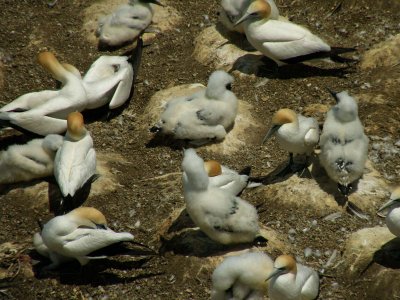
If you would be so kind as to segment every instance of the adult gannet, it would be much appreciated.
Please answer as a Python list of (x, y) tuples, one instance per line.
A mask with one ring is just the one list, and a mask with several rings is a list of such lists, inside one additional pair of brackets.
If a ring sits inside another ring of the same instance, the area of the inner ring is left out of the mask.
[(346, 59), (337, 55), (355, 50), (352, 48), (345, 48), (331, 47), (319, 37), (311, 33), (308, 29), (293, 23), (286, 20), (275, 20), (271, 19), (272, 10), (271, 5), (263, 0), (253, 0), (243, 15), (235, 24), (238, 25), (243, 23), (244, 30), (247, 38), (251, 45), (266, 56), (276, 62), (278, 66), (297, 63), (308, 60), (314, 59), (329, 58), (334, 61), (341, 62), (351, 61), (351, 59)]
[(48, 255), (52, 262), (48, 269), (55, 268), (67, 258), (72, 258), (78, 260), (82, 266), (87, 264), (90, 259), (101, 258), (105, 257), (91, 257), (90, 254), (95, 251), (113, 244), (125, 241), (133, 241), (134, 238), (132, 234), (126, 232), (118, 233), (108, 228), (105, 217), (101, 212), (94, 208), (90, 207), (80, 207), (64, 215), (55, 217), (45, 224), (42, 229), (41, 236), (44, 246), (40, 246), (40, 240), (38, 236), (35, 237), (37, 246), (41, 254)]
[(390, 200), (381, 207), (378, 212), (382, 211), (386, 209), (390, 209), (389, 210), (386, 216), (386, 222), (387, 226), (391, 233), (398, 237), (400, 237), (400, 187), (399, 185), (392, 193), (390, 197)]
[(313, 118), (309, 117), (305, 117), (299, 114), (296, 114), (292, 109), (280, 109), (272, 116), (272, 125), (268, 132), (264, 138), (263, 143), (274, 134), (281, 148), (289, 152), (290, 157), (288, 166), (282, 172), (287, 173), (293, 165), (293, 154), (303, 154), (310, 155), (313, 151), (319, 140), (319, 129), (318, 122)]
[(182, 164), (183, 174), (183, 185), (185, 202), (187, 211), (193, 221), (209, 238), (222, 244), (227, 244), (251, 242), (256, 238), (259, 233), (258, 216), (256, 209), (249, 203), (227, 191), (217, 187), (210, 186), (209, 182), (209, 178), (205, 169), (203, 159), (198, 156), (194, 149), (188, 149), (184, 151), (184, 156)]
[(149, 3), (152, 3), (163, 6), (159, 0), (131, 0), (129, 4), (125, 4), (120, 6), (109, 15), (106, 16), (99, 19), (97, 32), (96, 33), (99, 38), (100, 43), (110, 46), (119, 46), (129, 42), (135, 41), (145, 30), (152, 22), (153, 10)]
[(245, 189), (249, 181), (249, 176), (245, 174), (240, 174), (233, 170), (232, 170), (227, 167), (222, 165), (218, 162), (214, 160), (210, 160), (204, 162), (204, 167), (209, 177), (209, 182), (210, 186), (218, 187), (226, 190), (232, 193), (232, 195), (237, 195)]
[(274, 300), (311, 300), (317, 298), (319, 291), (319, 278), (318, 273), (314, 270), (301, 264), (296, 262), (292, 256), (286, 255), (281, 255), (275, 260), (274, 267), (274, 271), (268, 276), (269, 284), (268, 289), (269, 299)]
[[(243, 15), (247, 8), (249, 4), (252, 0), (221, 0), (221, 8), (219, 15), (220, 21), (228, 30), (232, 31), (236, 31), (240, 33), (244, 33), (243, 24), (238, 24), (236, 27), (235, 24)], [(275, 20), (279, 19), (279, 12), (278, 8), (273, 0), (262, 0), (270, 5), (271, 9), (270, 19), (274, 19)]]
[(328, 111), (320, 139), (321, 154), (319, 154), (320, 162), (325, 169), (329, 177), (334, 181), (338, 183), (340, 191), (345, 195), (348, 195), (352, 183), (362, 176), (367, 157), (369, 140), (365, 134), (364, 129), (358, 117), (358, 107), (356, 101), (346, 91), (339, 93), (331, 93), (336, 100), (337, 104)]
[(250, 252), (239, 255), (227, 257), (214, 271), (212, 275), (212, 285), (211, 300), (220, 300), (231, 299), (242, 300), (246, 299), (263, 300), (267, 287), (265, 280), (273, 270), (273, 261), (267, 254), (260, 252)]
[(161, 115), (160, 120), (150, 131), (156, 132), (159, 131), (164, 134), (171, 135), (177, 139), (187, 139), (198, 144), (205, 143), (211, 140), (222, 140), (226, 135), (229, 128), (233, 125), (238, 109), (238, 101), (234, 93), (230, 92), (233, 77), (223, 71), (214, 71), (209, 78), (207, 87), (201, 91), (185, 97), (180, 97), (172, 100), (167, 103), (164, 110)]
[(95, 176), (96, 166), (96, 156), (95, 151), (93, 148), (93, 141), (91, 136), (84, 126), (84, 122), (82, 114), (78, 112), (69, 113), (67, 120), (68, 128), (62, 145), (56, 154), (54, 165), (54, 175), (62, 193), (63, 197), (73, 197), (78, 190), (82, 188), (85, 184)]
[(53, 174), (54, 159), (57, 151), (61, 146), (63, 142), (63, 137), (59, 135), (51, 134), (41, 139), (35, 139), (23, 145), (16, 145), (10, 146), (7, 150), (0, 152), (0, 184), (6, 184), (24, 181), (28, 181), (49, 176)]

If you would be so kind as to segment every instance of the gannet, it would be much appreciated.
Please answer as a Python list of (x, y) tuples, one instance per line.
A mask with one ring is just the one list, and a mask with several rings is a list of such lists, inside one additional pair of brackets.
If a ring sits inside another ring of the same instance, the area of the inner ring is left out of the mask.
[[(46, 255), (46, 252), (53, 263), (47, 269), (55, 268), (67, 258), (72, 258), (78, 260), (82, 266), (87, 264), (90, 259), (101, 258), (105, 257), (91, 257), (90, 254), (95, 251), (113, 244), (125, 241), (133, 241), (134, 238), (132, 234), (126, 232), (118, 233), (108, 228), (105, 217), (101, 212), (94, 208), (90, 207), (80, 207), (64, 215), (55, 217), (44, 225), (41, 234), (42, 240), (47, 249), (44, 246), (38, 247), (39, 251)], [(36, 234), (36, 244), (40, 246), (40, 239)]]
[(128, 42), (132, 42), (136, 40), (152, 22), (153, 10), (149, 3), (152, 3), (163, 6), (158, 0), (131, 0), (129, 4), (125, 4), (120, 6), (109, 15), (106, 16), (99, 19), (97, 32), (96, 33), (99, 38), (100, 43), (110, 46), (119, 46)]
[(274, 271), (268, 276), (267, 280), (269, 280), (268, 290), (269, 300), (311, 300), (317, 298), (319, 291), (319, 278), (318, 273), (314, 270), (301, 264), (296, 262), (292, 256), (286, 255), (281, 255), (275, 260), (274, 267)]
[(320, 162), (325, 169), (329, 177), (334, 181), (338, 183), (340, 191), (345, 195), (349, 194), (350, 184), (362, 176), (367, 156), (369, 140), (365, 134), (364, 129), (358, 117), (358, 107), (356, 101), (345, 91), (337, 94), (333, 93), (332, 94), (338, 103), (328, 111), (320, 139), (321, 152), (319, 155)]
[(249, 180), (249, 176), (245, 174), (240, 174), (235, 171), (230, 169), (227, 167), (222, 165), (218, 162), (214, 160), (208, 160), (210, 161), (205, 161), (204, 166), (207, 173), (209, 177), (209, 182), (210, 186), (218, 187), (226, 190), (232, 193), (232, 195), (237, 195), (245, 189), (247, 185)]
[[(245, 33), (244, 32), (243, 24), (239, 24), (235, 27), (235, 23), (241, 18), (243, 14), (246, 10), (249, 4), (253, 0), (221, 0), (221, 8), (219, 16), (221, 22), (228, 30), (232, 31), (236, 31), (241, 33)], [(273, 0), (262, 0), (270, 5), (271, 9), (270, 19), (274, 19), (275, 20), (279, 19), (279, 12), (278, 8)]]
[(96, 171), (96, 156), (95, 151), (93, 148), (93, 141), (91, 136), (84, 126), (84, 122), (82, 114), (78, 112), (69, 113), (67, 120), (68, 128), (62, 145), (56, 154), (54, 165), (54, 175), (62, 193), (63, 197), (73, 197), (77, 191), (83, 187), (85, 183), (92, 179)]
[[(263, 144), (274, 134), (281, 148), (289, 152), (290, 159), (287, 169), (293, 167), (293, 154), (305, 154), (309, 156), (313, 151), (319, 140), (319, 129), (318, 122), (313, 118), (309, 117), (305, 117), (299, 114), (296, 114), (293, 110), (284, 108), (277, 111), (272, 118), (272, 125), (263, 140)], [(288, 170), (283, 170), (283, 172), (290, 171)]]
[(234, 93), (230, 92), (233, 77), (223, 71), (214, 71), (209, 78), (207, 87), (201, 91), (185, 97), (181, 97), (171, 100), (166, 104), (159, 121), (150, 131), (159, 132), (167, 135), (171, 135), (177, 139), (187, 139), (199, 144), (207, 142), (211, 140), (222, 140), (226, 135), (228, 130), (233, 125), (238, 109), (238, 101)]
[(256, 209), (249, 203), (227, 191), (217, 187), (213, 187), (209, 185), (209, 178), (205, 170), (203, 159), (198, 156), (194, 149), (188, 149), (184, 151), (184, 156), (182, 164), (184, 197), (187, 211), (193, 221), (209, 238), (222, 244), (227, 244), (251, 242), (256, 238), (259, 233), (258, 216)]
[(40, 139), (35, 139), (23, 145), (12, 145), (7, 150), (0, 152), (0, 184), (6, 184), (24, 181), (28, 181), (49, 176), (53, 174), (54, 159), (57, 151), (61, 146), (63, 141), (63, 136), (52, 134)]
[(390, 209), (389, 210), (386, 216), (386, 222), (387, 226), (391, 233), (398, 237), (400, 237), (400, 186), (393, 190), (393, 191), (390, 197), (390, 200), (381, 207), (378, 212), (382, 211), (386, 209)]
[(341, 62), (352, 61), (337, 55), (355, 50), (352, 48), (345, 48), (331, 47), (319, 37), (311, 33), (308, 29), (293, 23), (286, 20), (274, 20), (270, 18), (272, 11), (271, 5), (263, 0), (253, 0), (243, 15), (235, 24), (236, 25), (243, 23), (244, 30), (249, 43), (256, 49), (269, 58), (275, 61), (278, 66), (297, 63), (308, 60), (315, 59), (329, 58), (334, 61)]
[(250, 252), (239, 255), (227, 257), (214, 271), (212, 275), (212, 285), (211, 300), (218, 300), (233, 299), (240, 300), (244, 299), (263, 300), (266, 292), (267, 286), (265, 281), (268, 276), (273, 270), (273, 261), (267, 254), (260, 252)]

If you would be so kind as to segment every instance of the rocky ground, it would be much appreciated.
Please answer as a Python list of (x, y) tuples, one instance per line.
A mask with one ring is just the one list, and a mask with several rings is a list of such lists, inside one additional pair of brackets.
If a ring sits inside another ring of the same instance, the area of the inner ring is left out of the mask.
[[(215, 266), (226, 253), (240, 251), (235, 247), (226, 249), (212, 243), (197, 232), (186, 231), (174, 239), (168, 229), (184, 206), (180, 176), (181, 145), (153, 137), (149, 130), (156, 118), (158, 105), (169, 92), (165, 90), (181, 84), (197, 83), (206, 84), (209, 74), (216, 68), (230, 69), (235, 79), (233, 90), (241, 101), (237, 124), (222, 144), (198, 148), (199, 155), (207, 159), (215, 159), (238, 170), (250, 164), (253, 176), (265, 176), (280, 166), (287, 156), (273, 141), (260, 145), (273, 113), (280, 107), (289, 107), (323, 121), (324, 114), (334, 102), (325, 89), (346, 90), (358, 98), (360, 117), (370, 138), (369, 162), (364, 175), (351, 199), (369, 215), (369, 220), (361, 220), (349, 214), (338, 202), (336, 191), (316, 162), (308, 173), (244, 192), (241, 197), (260, 207), (260, 221), (270, 239), (266, 246), (253, 246), (275, 257), (284, 252), (293, 254), (300, 261), (322, 272), (320, 299), (400, 299), (400, 289), (398, 285), (400, 261), (393, 253), (399, 243), (384, 226), (384, 221), (375, 214), (377, 208), (388, 199), (391, 188), (399, 182), (400, 156), (400, 91), (400, 4), (399, 0), (377, 1), (365, 0), (323, 1), (311, 0), (277, 1), (281, 13), (292, 21), (305, 25), (333, 45), (358, 48), (351, 57), (360, 61), (352, 66), (318, 63), (285, 67), (276, 72), (251, 68), (251, 62), (258, 63), (257, 52), (242, 52), (247, 58), (233, 57), (240, 50), (230, 44), (224, 45), (227, 36), (236, 45), (241, 45), (240, 37), (226, 35), (217, 23), (218, 1), (165, 1), (169, 9), (160, 11), (157, 23), (160, 32), (147, 37), (140, 71), (131, 103), (121, 115), (109, 121), (101, 119), (89, 124), (99, 158), (98, 171), (101, 175), (85, 204), (103, 211), (113, 229), (132, 232), (137, 240), (163, 252), (162, 256), (147, 258), (116, 258), (94, 262), (81, 269), (78, 263), (72, 263), (54, 272), (45, 272), (42, 268), (47, 262), (32, 250), (32, 236), (38, 229), (37, 220), (45, 221), (51, 217), (48, 202), (53, 197), (54, 183), (43, 181), (0, 187), (0, 298), (27, 299), (209, 299), (211, 285), (210, 276)], [(60, 60), (73, 64), (83, 73), (97, 57), (108, 52), (99, 52), (93, 32), (93, 21), (105, 8), (117, 5), (120, 1), (59, 0), (53, 8), (48, 7), (46, 1), (16, 1), (0, 0), (0, 105), (5, 104), (27, 92), (56, 87), (56, 82), (36, 63), (36, 55), (43, 50), (52, 50)], [(4, 149), (12, 143), (25, 141), (29, 138), (16, 132), (1, 133), (0, 149)], [(128, 46), (110, 53), (120, 54), (128, 50)]]

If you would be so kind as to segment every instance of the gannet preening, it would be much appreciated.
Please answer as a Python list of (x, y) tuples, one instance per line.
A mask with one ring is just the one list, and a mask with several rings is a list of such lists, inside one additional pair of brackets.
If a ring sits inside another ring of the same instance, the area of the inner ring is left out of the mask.
[[(235, 23), (242, 17), (246, 10), (249, 4), (253, 0), (221, 0), (221, 8), (219, 16), (222, 24), (230, 31), (236, 31), (240, 33), (244, 33), (243, 24), (239, 24), (235, 27)], [(279, 12), (278, 8), (273, 0), (262, 0), (270, 5), (271, 9), (270, 19), (274, 19), (275, 20), (279, 19)]]
[(162, 6), (164, 6), (159, 0), (131, 0), (129, 4), (125, 4), (120, 6), (109, 15), (106, 16), (99, 19), (97, 32), (96, 33), (99, 38), (100, 43), (113, 47), (122, 45), (126, 43), (135, 41), (145, 30), (152, 22), (153, 10), (149, 3), (153, 3)]
[(360, 178), (363, 174), (365, 163), (367, 159), (368, 145), (369, 141), (364, 132), (364, 129), (358, 117), (358, 107), (354, 98), (349, 95), (347, 91), (332, 94), (336, 100), (337, 104), (328, 111), (320, 139), (321, 152), (319, 156), (322, 165), (331, 179), (338, 183), (340, 191), (346, 196), (348, 195), (351, 187), (351, 183)]
[(318, 122), (313, 118), (309, 117), (305, 117), (299, 114), (296, 114), (292, 109), (280, 109), (272, 116), (272, 125), (268, 132), (264, 138), (262, 144), (274, 134), (281, 148), (289, 152), (290, 159), (287, 167), (281, 172), (285, 173), (289, 172), (294, 164), (293, 159), (293, 154), (305, 154), (309, 156), (313, 151), (319, 140), (319, 129)]
[(96, 170), (96, 154), (93, 148), (93, 141), (91, 136), (84, 126), (84, 122), (82, 114), (78, 112), (69, 113), (67, 120), (68, 128), (62, 145), (56, 155), (54, 165), (54, 175), (62, 193), (63, 197), (73, 197), (77, 191), (84, 187), (87, 182), (94, 178)]
[(307, 29), (303, 27), (286, 20), (275, 20), (271, 19), (272, 9), (270, 4), (263, 0), (253, 0), (243, 15), (235, 24), (238, 25), (243, 23), (244, 30), (249, 43), (256, 49), (261, 52), (266, 56), (276, 62), (278, 66), (297, 63), (308, 60), (317, 59), (330, 58), (332, 61), (341, 62), (353, 61), (351, 59), (347, 59), (339, 56), (339, 54), (354, 51), (354, 48), (345, 48), (331, 47), (320, 38), (313, 34)]
[(94, 208), (90, 207), (80, 207), (64, 215), (55, 217), (45, 224), (41, 232), (41, 237), (44, 245), (41, 245), (39, 236), (35, 235), (34, 241), (39, 253), (49, 257), (53, 263), (47, 269), (55, 268), (67, 258), (77, 259), (81, 265), (87, 264), (90, 259), (103, 258), (105, 257), (94, 257), (90, 256), (91, 253), (107, 246), (124, 241), (132, 242), (134, 238), (132, 234), (126, 232), (118, 233), (108, 228), (105, 217), (101, 212)]
[(392, 193), (390, 197), (390, 200), (381, 207), (378, 211), (378, 212), (382, 211), (386, 209), (390, 209), (389, 210), (386, 216), (386, 222), (387, 226), (391, 233), (398, 237), (400, 237), (400, 186), (398, 186)]
[(318, 297), (319, 289), (319, 278), (318, 273), (314, 270), (301, 264), (296, 262), (292, 256), (286, 255), (281, 255), (275, 260), (274, 267), (274, 271), (268, 276), (267, 280), (269, 280), (268, 290), (269, 300), (312, 300)]
[(54, 159), (57, 151), (61, 146), (63, 142), (63, 136), (52, 134), (40, 139), (35, 139), (23, 145), (16, 145), (10, 146), (7, 150), (0, 152), (0, 184), (9, 184), (24, 181), (28, 181), (49, 176), (53, 174)]
[(237, 195), (241, 193), (246, 187), (249, 181), (249, 177), (248, 174), (240, 174), (235, 171), (230, 169), (227, 167), (222, 165), (218, 162), (214, 160), (209, 160), (204, 163), (205, 169), (209, 177), (209, 182), (211, 186), (218, 187), (226, 190), (232, 193), (232, 195)]
[(231, 85), (234, 78), (224, 71), (214, 71), (209, 78), (207, 87), (201, 91), (185, 97), (181, 97), (171, 100), (166, 104), (159, 121), (151, 130), (151, 131), (173, 136), (175, 139), (187, 139), (197, 144), (207, 143), (211, 140), (222, 140), (226, 136), (227, 132), (233, 125), (238, 109), (238, 101), (235, 95), (231, 90)]
[(73, 258), (64, 256), (50, 250), (44, 243), (42, 238), (41, 233), (38, 232), (34, 234), (33, 239), (33, 244), (36, 251), (42, 256), (51, 259), (51, 257), (60, 264), (69, 261), (73, 260)]
[(208, 175), (204, 167), (204, 161), (196, 153), (194, 149), (188, 149), (184, 151), (184, 157), (182, 162), (184, 195), (187, 211), (193, 221), (209, 238), (222, 244), (227, 244), (251, 242), (259, 235), (258, 215), (255, 207), (240, 198), (233, 195), (229, 191), (216, 187), (210, 186)]
[(239, 255), (227, 257), (214, 271), (212, 275), (212, 281), (213, 285), (211, 295), (211, 300), (223, 300), (230, 299), (243, 300), (248, 299), (259, 300), (263, 300), (267, 289), (267, 285), (265, 281), (273, 270), (273, 261), (267, 254), (260, 252), (250, 252)]

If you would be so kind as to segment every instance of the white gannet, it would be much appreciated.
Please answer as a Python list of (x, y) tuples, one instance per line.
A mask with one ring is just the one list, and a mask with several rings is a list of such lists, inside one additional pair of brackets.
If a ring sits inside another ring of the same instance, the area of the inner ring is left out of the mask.
[(63, 197), (69, 196), (73, 197), (77, 191), (83, 187), (85, 183), (92, 179), (95, 174), (96, 168), (96, 154), (93, 148), (93, 141), (91, 136), (84, 126), (84, 122), (82, 114), (78, 112), (69, 113), (67, 120), (68, 128), (62, 145), (56, 154), (54, 165), (54, 175), (62, 193)]
[(232, 193), (232, 195), (237, 195), (245, 189), (247, 185), (249, 180), (249, 176), (245, 174), (240, 174), (235, 171), (230, 169), (227, 167), (222, 165), (218, 162), (214, 160), (208, 160), (210, 161), (205, 161), (204, 166), (207, 173), (209, 177), (209, 182), (210, 186), (218, 187), (226, 190)]
[(41, 233), (38, 232), (34, 234), (33, 239), (33, 244), (36, 251), (42, 256), (46, 257), (50, 259), (51, 257), (60, 264), (69, 261), (73, 260), (73, 258), (64, 256), (50, 250), (44, 243), (42, 238)]
[(299, 63), (306, 60), (328, 58), (334, 61), (340, 62), (353, 61), (339, 56), (339, 54), (354, 51), (354, 48), (347, 48), (331, 47), (319, 37), (313, 34), (307, 29), (303, 27), (286, 20), (274, 20), (270, 18), (272, 11), (271, 5), (263, 0), (253, 0), (243, 15), (235, 24), (238, 25), (243, 23), (244, 30), (249, 43), (256, 49), (269, 58), (275, 61), (279, 66), (287, 64)]
[(6, 184), (24, 181), (28, 181), (49, 176), (53, 174), (54, 159), (57, 151), (61, 146), (63, 142), (63, 137), (59, 135), (51, 134), (41, 139), (34, 139), (23, 145), (12, 145), (7, 150), (0, 152), (0, 184)]
[(97, 32), (96, 33), (99, 38), (100, 43), (113, 47), (122, 45), (126, 43), (135, 41), (145, 30), (152, 22), (153, 10), (149, 3), (152, 3), (163, 6), (158, 0), (131, 0), (129, 4), (125, 4), (120, 6), (110, 14), (99, 19)]
[(267, 280), (269, 280), (268, 290), (269, 300), (312, 300), (318, 297), (319, 289), (319, 278), (318, 273), (314, 270), (301, 264), (296, 262), (292, 256), (286, 255), (281, 255), (275, 260), (274, 267), (274, 271), (268, 276)]
[[(48, 255), (52, 262), (48, 269), (55, 268), (67, 258), (77, 259), (81, 265), (87, 264), (90, 259), (105, 257), (91, 257), (90, 254), (95, 251), (116, 243), (124, 241), (133, 241), (134, 238), (132, 234), (126, 232), (118, 233), (108, 228), (105, 217), (101, 212), (94, 208), (90, 207), (80, 207), (64, 215), (55, 217), (44, 225), (41, 234), (42, 240), (47, 249), (44, 246), (38, 247), (40, 254)], [(40, 246), (40, 239), (36, 234), (36, 245)]]
[(264, 138), (263, 143), (274, 134), (281, 148), (289, 152), (290, 157), (289, 164), (283, 171), (284, 172), (288, 171), (293, 165), (293, 154), (303, 154), (310, 155), (313, 151), (319, 140), (319, 129), (318, 122), (313, 118), (309, 117), (305, 117), (299, 114), (296, 114), (292, 109), (280, 109), (272, 116), (272, 125), (268, 132)]
[[(235, 24), (243, 15), (247, 8), (249, 4), (252, 0), (221, 0), (221, 8), (219, 16), (220, 21), (228, 30), (232, 31), (236, 31), (244, 34), (243, 24), (238, 24), (236, 27)], [(270, 19), (275, 19), (275, 20), (279, 19), (279, 10), (274, 1), (275, 0), (262, 0), (270, 4), (271, 10)]]
[(382, 211), (386, 209), (390, 209), (389, 210), (386, 216), (386, 222), (387, 226), (391, 233), (398, 237), (400, 237), (400, 186), (399, 186), (395, 189), (394, 189), (390, 197), (390, 200), (381, 207), (378, 212)]
[(367, 157), (369, 140), (365, 134), (364, 129), (358, 117), (358, 107), (354, 98), (349, 95), (347, 91), (336, 94), (332, 93), (338, 103), (328, 111), (320, 139), (321, 152), (319, 158), (322, 165), (331, 179), (338, 183), (340, 191), (345, 195), (349, 194), (350, 184), (362, 176)]
[(254, 206), (229, 192), (217, 187), (213, 187), (209, 185), (209, 178), (205, 170), (203, 159), (198, 156), (193, 148), (185, 150), (182, 164), (184, 197), (187, 211), (193, 221), (209, 238), (222, 244), (229, 244), (238, 243), (251, 242), (259, 235), (258, 215)]
[(201, 91), (185, 97), (180, 97), (172, 100), (167, 103), (164, 110), (161, 115), (160, 120), (150, 131), (156, 132), (159, 131), (164, 134), (171, 135), (177, 139), (187, 139), (199, 144), (207, 142), (214, 139), (221, 140), (226, 136), (227, 132), (233, 124), (238, 110), (238, 101), (235, 95), (231, 90), (231, 85), (233, 81), (233, 77), (223, 71), (214, 71), (209, 78), (207, 87)]
[(263, 300), (267, 289), (267, 285), (265, 281), (273, 270), (273, 261), (267, 254), (260, 252), (250, 252), (239, 255), (227, 257), (214, 271), (212, 275), (212, 285), (211, 300), (220, 300), (231, 299), (242, 300), (246, 299)]
[(51, 52), (41, 52), (38, 57), (39, 63), (52, 74), (54, 78), (62, 83), (62, 88), (58, 91), (45, 91), (27, 94), (20, 97), (4, 107), (0, 109), (0, 123), (42, 135), (65, 132), (66, 126), (66, 118), (69, 113), (73, 111), (81, 111), (85, 108), (86, 102), (86, 92), (81, 79), (74, 74), (65, 69)]

